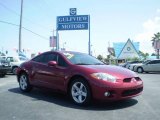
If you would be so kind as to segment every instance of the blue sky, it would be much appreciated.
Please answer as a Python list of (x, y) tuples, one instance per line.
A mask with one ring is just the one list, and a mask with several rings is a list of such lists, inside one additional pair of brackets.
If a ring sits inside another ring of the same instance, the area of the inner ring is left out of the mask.
[[(136, 42), (140, 42), (140, 50), (144, 52), (148, 52), (150, 53), (155, 52), (151, 46), (151, 39), (154, 33), (160, 32), (160, 0), (98, 0), (37, 0), (24, 0), (23, 17), (22, 26), (44, 37), (44, 39), (30, 32), (23, 29), (22, 32), (22, 49), (28, 50), (27, 54), (35, 53), (39, 52), (43, 52), (51, 49), (49, 46), (49, 38), (53, 33), (53, 29), (56, 29), (56, 16), (62, 16), (69, 15), (69, 8), (77, 8), (77, 15), (90, 15), (91, 21), (91, 41), (92, 47), (91, 49), (94, 55), (103, 54), (104, 56), (107, 55), (107, 49), (108, 45), (112, 46), (112, 42), (126, 42), (128, 38)], [(60, 48), (64, 45), (67, 50), (72, 50), (77, 51), (84, 52), (88, 53), (88, 33), (87, 29), (82, 31), (59, 31), (60, 39)], [(19, 27), (10, 25), (0, 22), (0, 50), (6, 51), (7, 49), (12, 54), (14, 48), (18, 48), (18, 39)], [(20, 4), (21, 0), (0, 0), (0, 21), (5, 21), (19, 25)]]

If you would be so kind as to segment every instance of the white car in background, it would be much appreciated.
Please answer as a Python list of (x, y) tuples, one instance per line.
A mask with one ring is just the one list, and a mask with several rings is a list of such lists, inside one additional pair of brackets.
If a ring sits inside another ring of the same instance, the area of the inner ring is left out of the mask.
[(129, 65), (128, 69), (132, 70), (133, 71), (134, 71), (134, 67), (137, 65), (139, 65), (143, 64), (143, 61), (139, 61), (139, 62), (132, 64)]
[(137, 67), (135, 66), (140, 66), (150, 61), (151, 60), (144, 60), (146, 61), (141, 62), (143, 61), (138, 62), (140, 63), (130, 64), (129, 69), (135, 72), (137, 72)]
[(152, 72), (160, 72), (160, 60), (158, 59), (154, 59), (156, 60), (151, 60), (147, 61), (142, 64), (138, 65), (137, 64), (134, 68), (134, 70), (139, 73), (147, 72), (145, 73)]
[(16, 73), (17, 68), (21, 65), (20, 64), (28, 60), (28, 58), (20, 56), (9, 56), (5, 59), (9, 62), (10, 62), (11, 67), (10, 70), (13, 74), (17, 74)]

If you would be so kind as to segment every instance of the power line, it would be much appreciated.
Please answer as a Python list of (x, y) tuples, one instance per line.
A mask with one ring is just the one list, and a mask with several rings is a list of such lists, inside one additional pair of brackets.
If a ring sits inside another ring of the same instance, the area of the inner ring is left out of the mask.
[(36, 33), (26, 28), (22, 27), (24, 29), (40, 37), (46, 40), (47, 40), (49, 39)]
[[(24, 27), (21, 27), (25, 30), (31, 32), (31, 33), (40, 37), (43, 39), (47, 40), (49, 39), (35, 32), (33, 32), (33, 31), (28, 29)], [(0, 22), (6, 24), (14, 26), (19, 27), (19, 25), (12, 23), (0, 20)]]
[[(25, 17), (23, 17), (23, 19), (33, 24), (35, 24), (43, 29), (45, 29), (43, 28), (50, 30), (48, 28), (35, 22), (34, 22), (31, 20)], [(9, 8), (5, 5), (2, 3), (0, 3), (1, 6), (9, 11), (14, 14), (20, 17), (20, 14), (19, 14), (15, 11)]]
[(5, 4), (0, 3), (0, 5), (9, 11), (13, 13), (18, 16), (20, 16), (18, 13), (4, 5)]
[[(37, 3), (37, 9), (39, 6), (40, 10), (44, 9), (43, 10), (47, 9), (43, 6), (46, 6), (48, 11), (50, 11), (50, 9), (48, 8), (50, 8), (48, 4), (45, 0), (41, 0), (41, 3), (40, 0), (38, 5)], [(50, 14), (47, 12), (45, 12), (43, 11), (44, 14), (42, 15), (44, 15), (50, 19), (51, 18), (51, 14)], [(43, 2), (43, 3), (42, 4), (42, 2)]]
[(9, 24), (10, 25), (19, 27), (19, 25), (12, 23), (4, 21), (2, 21), (0, 20), (1, 23)]

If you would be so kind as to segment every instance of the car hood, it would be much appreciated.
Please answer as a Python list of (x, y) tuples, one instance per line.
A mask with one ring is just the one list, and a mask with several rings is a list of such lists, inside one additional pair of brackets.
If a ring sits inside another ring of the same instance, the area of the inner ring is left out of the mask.
[(136, 67), (145, 65), (142, 63), (140, 64), (135, 65)]
[(107, 73), (117, 78), (118, 79), (129, 78), (133, 77), (137, 77), (137, 74), (135, 72), (128, 70), (128, 69), (113, 65), (82, 65), (81, 67), (86, 70), (86, 68), (89, 72), (93, 73), (100, 72)]
[(143, 63), (137, 63), (135, 64), (131, 64), (134, 65), (143, 65)]

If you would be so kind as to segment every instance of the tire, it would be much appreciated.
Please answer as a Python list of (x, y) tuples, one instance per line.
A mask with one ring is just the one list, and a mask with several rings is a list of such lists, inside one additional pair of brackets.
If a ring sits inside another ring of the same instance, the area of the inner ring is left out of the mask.
[(144, 71), (142, 67), (138, 67), (137, 70), (138, 73), (143, 73)]
[(12, 72), (15, 76), (16, 74), (16, 72), (18, 67), (14, 67), (12, 68)]
[(76, 104), (80, 106), (88, 105), (91, 99), (91, 92), (88, 84), (83, 78), (80, 78), (73, 80), (71, 83), (69, 92), (71, 100)]
[(24, 73), (22, 73), (19, 77), (19, 86), (21, 91), (24, 92), (30, 92), (32, 89), (32, 87), (29, 82), (28, 75)]
[(4, 73), (5, 74), (0, 74), (0, 77), (5, 77), (6, 74)]

